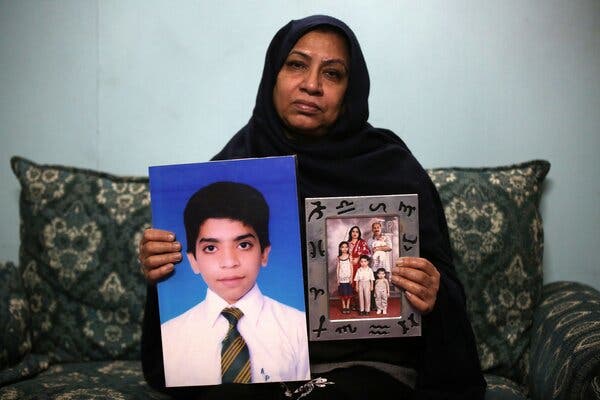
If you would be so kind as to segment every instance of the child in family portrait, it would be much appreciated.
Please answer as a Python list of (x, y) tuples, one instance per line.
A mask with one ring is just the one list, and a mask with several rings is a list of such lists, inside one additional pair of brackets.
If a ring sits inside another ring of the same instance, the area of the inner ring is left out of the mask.
[(353, 269), (350, 258), (348, 241), (341, 241), (338, 246), (339, 250), (337, 260), (337, 265), (336, 272), (338, 287), (338, 294), (341, 300), (342, 310), (343, 314), (350, 314), (350, 302), (353, 293), (352, 282), (352, 277)]
[(386, 277), (386, 272), (384, 268), (378, 268), (376, 272), (376, 278), (374, 286), (375, 299), (375, 303), (377, 310), (377, 314), (387, 314), (388, 300), (390, 293), (390, 285), (388, 280)]
[(360, 265), (356, 272), (354, 279), (358, 293), (360, 310), (359, 315), (368, 315), (371, 310), (371, 293), (373, 290), (374, 275), (372, 270), (369, 265), (370, 257), (366, 255), (361, 255), (359, 258), (359, 263)]

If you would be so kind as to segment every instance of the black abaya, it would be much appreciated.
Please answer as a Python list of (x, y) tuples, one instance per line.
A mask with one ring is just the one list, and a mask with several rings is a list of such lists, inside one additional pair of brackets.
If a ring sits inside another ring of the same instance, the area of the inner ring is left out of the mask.
[[(353, 32), (342, 21), (326, 16), (313, 16), (288, 23), (276, 34), (269, 47), (253, 114), (247, 123), (213, 159), (228, 159), (296, 154), (298, 159), (298, 185), (301, 208), (306, 197), (376, 195), (414, 193), (419, 194), (420, 254), (434, 265), (441, 274), (441, 282), (434, 310), (423, 317), (422, 337), (411, 338), (355, 340), (351, 342), (310, 342), (311, 363), (325, 363), (375, 361), (415, 368), (418, 375), (413, 397), (426, 399), (482, 399), (485, 389), (485, 381), (481, 372), (473, 334), (466, 312), (464, 291), (456, 275), (452, 262), (446, 222), (438, 194), (426, 173), (400, 138), (390, 131), (372, 127), (368, 122), (369, 75), (359, 44)], [(306, 140), (286, 134), (273, 106), (272, 94), (278, 72), (292, 47), (303, 34), (322, 25), (341, 33), (347, 40), (349, 51), (349, 80), (342, 113), (327, 135), (317, 140)], [(149, 285), (143, 330), (142, 361), (146, 378), (155, 388), (164, 386), (156, 289)], [(231, 390), (239, 396), (251, 394), (257, 398), (276, 398), (282, 394), (279, 386), (261, 384), (262, 388), (230, 388), (216, 387), (197, 391), (201, 398), (208, 398), (208, 391), (218, 396), (224, 395), (223, 390)], [(354, 378), (364, 367), (331, 373), (345, 386), (363, 390), (366, 382)], [(327, 388), (330, 398), (346, 398), (344, 394)], [(373, 390), (377, 388), (377, 371), (371, 371)], [(397, 391), (405, 389), (398, 383)]]

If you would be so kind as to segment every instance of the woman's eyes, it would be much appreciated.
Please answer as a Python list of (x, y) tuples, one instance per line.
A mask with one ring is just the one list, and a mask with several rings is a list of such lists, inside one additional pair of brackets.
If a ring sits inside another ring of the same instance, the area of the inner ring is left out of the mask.
[[(336, 68), (326, 68), (321, 71), (325, 78), (333, 81), (338, 81), (342, 79), (344, 75), (344, 72)], [(285, 64), (288, 68), (292, 70), (299, 71), (307, 70), (310, 66), (308, 64), (302, 61), (298, 60), (287, 60)]]
[(300, 61), (296, 60), (289, 60), (287, 61), (286, 62), (286, 66), (292, 69), (296, 70), (300, 70), (304, 68), (306, 68), (306, 64)]
[(330, 79), (333, 80), (337, 81), (342, 79), (343, 75), (344, 74), (340, 71), (335, 69), (330, 69), (328, 70), (324, 70), (324, 75)]

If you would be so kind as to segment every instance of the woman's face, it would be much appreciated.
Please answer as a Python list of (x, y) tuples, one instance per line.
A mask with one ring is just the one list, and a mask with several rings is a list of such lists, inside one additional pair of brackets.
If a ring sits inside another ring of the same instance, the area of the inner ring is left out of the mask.
[(277, 113), (285, 125), (286, 130), (292, 133), (310, 136), (320, 136), (326, 134), (329, 128), (338, 118), (342, 110), (344, 96), (348, 85), (349, 73), (349, 59), (347, 45), (344, 37), (336, 32), (315, 30), (307, 33), (299, 39), (290, 52), (278, 74), (277, 79), (273, 92), (273, 101)]
[(358, 228), (353, 228), (351, 231), (351, 235), (352, 239), (356, 239), (360, 238), (360, 230), (359, 232)]

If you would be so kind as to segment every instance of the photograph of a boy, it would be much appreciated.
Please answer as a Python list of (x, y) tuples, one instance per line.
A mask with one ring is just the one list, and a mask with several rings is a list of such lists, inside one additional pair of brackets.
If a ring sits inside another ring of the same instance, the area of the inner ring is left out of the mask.
[(260, 191), (246, 184), (231, 182), (216, 182), (200, 189), (190, 197), (184, 211), (184, 220), (187, 242), (186, 254), (193, 272), (200, 275), (208, 287), (204, 300), (187, 311), (161, 325), (166, 385), (174, 386), (210, 385), (230, 382), (250, 383), (305, 380), (310, 379), (305, 313), (263, 295), (256, 282), (261, 269), (267, 266), (271, 247), (269, 236), (269, 207)]
[(356, 283), (356, 289), (358, 293), (360, 310), (360, 315), (368, 315), (371, 310), (371, 293), (374, 288), (374, 274), (369, 264), (371, 260), (369, 256), (365, 255), (361, 255), (359, 258), (359, 267), (356, 272), (354, 279)]

